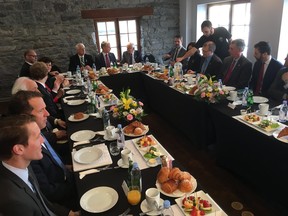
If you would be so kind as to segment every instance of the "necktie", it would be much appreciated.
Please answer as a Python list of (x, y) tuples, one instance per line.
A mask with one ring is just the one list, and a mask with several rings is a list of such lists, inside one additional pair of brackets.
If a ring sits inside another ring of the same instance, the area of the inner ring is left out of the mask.
[(62, 169), (64, 173), (66, 179), (66, 168), (65, 166), (57, 154), (52, 147), (48, 141), (45, 137), (45, 136), (42, 135), (42, 136), (44, 139), (44, 143), (47, 149), (50, 153), (51, 155), (57, 163)]
[(131, 63), (134, 64), (135, 62), (134, 53), (132, 53), (131, 56), (132, 59)]
[(262, 63), (262, 65), (259, 72), (258, 77), (257, 83), (255, 91), (256, 96), (257, 95), (259, 95), (261, 91), (263, 79), (264, 71), (264, 67), (265, 63)]
[(224, 84), (226, 84), (229, 80), (232, 74), (232, 72), (234, 68), (236, 62), (235, 59), (234, 59), (231, 64), (229, 68), (223, 81)]
[(106, 66), (107, 68), (110, 67), (110, 60), (108, 54), (108, 52), (105, 56)]
[(84, 56), (80, 56), (80, 63), (83, 68), (85, 65)]
[(204, 74), (205, 74), (206, 68), (207, 70), (208, 62), (208, 58), (205, 58), (205, 59), (201, 68), (201, 73)]
[(44, 208), (50, 216), (56, 216), (48, 207), (44, 201), (44, 200), (41, 194), (40, 190), (38, 186), (35, 182), (34, 178), (29, 174), (29, 175), (28, 179), (33, 187), (34, 191), (36, 195), (40, 200), (40, 201)]
[(175, 50), (174, 56), (173, 57), (173, 61), (176, 61), (176, 59), (178, 55), (179, 48), (177, 47)]

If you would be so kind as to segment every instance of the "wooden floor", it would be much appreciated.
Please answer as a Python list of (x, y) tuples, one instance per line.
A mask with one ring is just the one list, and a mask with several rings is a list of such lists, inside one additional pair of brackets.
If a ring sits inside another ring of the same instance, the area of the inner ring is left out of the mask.
[[(160, 142), (173, 156), (179, 162), (196, 178), (203, 188), (220, 206), (229, 216), (246, 216), (250, 215), (261, 216), (277, 216), (282, 214), (276, 213), (275, 209), (253, 191), (253, 189), (246, 185), (238, 178), (229, 172), (216, 165), (215, 156), (215, 150), (202, 150), (196, 147), (184, 137), (182, 135), (176, 128), (171, 127), (169, 123), (165, 122), (160, 116), (152, 113), (150, 113), (144, 118), (143, 122), (148, 124), (155, 136)], [(243, 204), (243, 210), (236, 210), (231, 207), (231, 203), (236, 201)], [(246, 211), (252, 212), (254, 214), (245, 214)], [(272, 189), (272, 187), (267, 186), (268, 191)]]

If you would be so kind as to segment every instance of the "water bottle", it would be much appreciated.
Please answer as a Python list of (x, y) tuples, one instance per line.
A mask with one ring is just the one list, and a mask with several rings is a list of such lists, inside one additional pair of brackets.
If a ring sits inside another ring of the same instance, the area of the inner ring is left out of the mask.
[(164, 209), (162, 211), (161, 216), (174, 216), (174, 213), (171, 207), (170, 201), (169, 200), (165, 200), (163, 204)]
[(79, 65), (77, 65), (76, 72), (76, 81), (79, 86), (81, 83), (81, 71)]
[(128, 187), (132, 186), (131, 185), (131, 174), (133, 167), (133, 162), (130, 157), (128, 158), (129, 162), (128, 173), (127, 182), (126, 182)]
[(247, 99), (249, 91), (248, 87), (245, 87), (245, 88), (242, 95), (242, 105), (243, 107), (247, 107)]
[(284, 100), (280, 108), (279, 113), (279, 122), (286, 122), (287, 111), (288, 109), (287, 102), (288, 101)]
[(96, 73), (96, 67), (95, 63), (93, 63), (92, 68), (94, 73)]
[(170, 64), (169, 67), (169, 77), (172, 78), (174, 77), (174, 73), (173, 68)]
[(142, 180), (141, 171), (139, 167), (137, 162), (134, 162), (133, 165), (133, 167), (131, 171), (131, 186), (134, 187), (138, 187), (141, 193), (142, 189)]
[(110, 126), (110, 117), (108, 112), (104, 107), (102, 115), (104, 130), (105, 130), (107, 126)]
[(124, 148), (125, 146), (125, 137), (123, 131), (121, 123), (120, 125), (119, 123), (117, 127), (118, 129), (118, 133), (117, 142), (117, 146), (120, 148)]
[(90, 101), (88, 105), (88, 110), (87, 110), (89, 114), (97, 112), (96, 111), (96, 102), (94, 93), (90, 94), (89, 93), (89, 97)]
[(222, 79), (219, 79), (218, 81), (219, 89), (222, 89), (223, 87)]

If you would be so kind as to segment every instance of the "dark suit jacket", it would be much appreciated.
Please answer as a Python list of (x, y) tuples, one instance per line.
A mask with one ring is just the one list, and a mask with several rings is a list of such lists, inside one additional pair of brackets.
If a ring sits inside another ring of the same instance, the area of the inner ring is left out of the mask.
[(70, 208), (75, 208), (77, 198), (76, 193), (76, 188), (72, 173), (66, 169), (66, 178), (64, 172), (62, 168), (58, 164), (48, 150), (44, 147), (42, 147), (42, 151), (43, 157), (41, 160), (33, 161), (31, 162), (31, 166), (37, 178), (41, 190), (50, 201), (55, 202)]
[(51, 94), (49, 94), (43, 86), (43, 85), (37, 82), (36, 82), (38, 86), (38, 90), (42, 93), (44, 102), (45, 102), (47, 111), (54, 117), (58, 118), (62, 118), (62, 116), (61, 116), (57, 106), (53, 100), (53, 98)]
[[(176, 58), (184, 56), (186, 52), (186, 50), (182, 45), (180, 49), (181, 50), (179, 50), (177, 55)], [(171, 59), (170, 57), (169, 61), (174, 61), (173, 57), (174, 57), (176, 51), (176, 47), (173, 48), (167, 53), (171, 55)], [(182, 68), (186, 69), (187, 67), (188, 59), (186, 59), (188, 58), (184, 59), (181, 61), (182, 65)], [(168, 60), (169, 59), (164, 59), (164, 61)]]
[[(121, 62), (121, 64), (127, 63), (129, 65), (133, 64), (132, 63), (132, 59), (130, 54), (126, 51), (124, 51), (123, 54)], [(141, 53), (139, 53), (136, 49), (134, 52), (134, 59), (135, 63), (137, 63), (142, 62), (142, 58)]]
[(278, 72), (275, 79), (271, 85), (271, 86), (268, 92), (268, 97), (272, 98), (272, 99), (276, 100), (280, 103), (282, 103), (284, 94), (288, 95), (288, 88), (284, 88), (285, 84), (286, 83), (282, 80), (282, 76), (283, 74), (288, 72), (288, 67), (284, 67)]
[[(283, 66), (283, 64), (276, 60), (277, 59), (272, 58), (268, 66), (263, 79), (261, 90), (261, 95), (266, 96), (267, 96), (267, 91), (268, 91), (276, 76), (276, 75)], [(262, 66), (262, 62), (261, 61), (257, 61), (254, 63), (251, 80), (249, 84), (249, 87), (255, 92), (257, 85), (258, 78), (261, 66)]]
[[(96, 56), (95, 62), (96, 64), (96, 69), (98, 70), (103, 67), (107, 68), (106, 67), (106, 65), (104, 57), (102, 52), (100, 53)], [(114, 53), (109, 52), (111, 53), (107, 54), (109, 55), (110, 63), (116, 64), (117, 66), (117, 61), (115, 56)]]
[(199, 51), (195, 52), (195, 54), (190, 57), (188, 62), (187, 69), (188, 70), (196, 71), (196, 72), (201, 70), (200, 66), (201, 60), (201, 56), (199, 52), (197, 52)]
[[(214, 80), (215, 79), (217, 79), (217, 80), (222, 78), (220, 71), (220, 70), (222, 66), (222, 62), (220, 58), (215, 54), (213, 54), (208, 65), (204, 74), (206, 75), (215, 76)], [(203, 58), (202, 56), (200, 66), (200, 71), (199, 69), (198, 73), (200, 72), (202, 73), (201, 69), (203, 64), (205, 60), (204, 56)]]
[[(78, 54), (76, 54), (70, 57), (69, 67), (68, 70), (74, 72), (75, 72), (78, 64), (81, 69), (81, 67), (80, 60)], [(84, 58), (85, 66), (89, 65), (92, 69), (94, 63), (93, 58), (91, 55), (85, 54), (84, 53)]]
[(20, 72), (19, 77), (24, 77), (22, 76), (29, 77), (30, 77), (30, 67), (31, 65), (26, 62), (23, 63), (25, 64), (23, 64), (21, 69)]
[[(9, 216), (29, 215), (30, 216), (49, 216), (37, 196), (23, 180), (2, 165), (2, 162), (0, 162), (0, 192), (1, 190), (0, 197), (0, 215)], [(44, 198), (45, 203), (50, 210), (54, 212), (58, 215), (67, 216), (70, 211), (61, 206), (50, 203), (42, 193), (43, 200)], [(30, 174), (33, 175), (33, 171), (28, 167)], [(36, 180), (34, 184), (37, 184)]]
[(223, 84), (230, 86), (236, 87), (237, 89), (241, 89), (247, 87), (252, 73), (252, 64), (246, 57), (242, 55), (237, 62), (233, 70), (229, 80), (226, 82), (224, 82), (225, 77), (233, 61), (233, 57), (230, 56), (225, 58), (223, 62), (223, 67), (222, 65), (221, 73), (223, 76)]

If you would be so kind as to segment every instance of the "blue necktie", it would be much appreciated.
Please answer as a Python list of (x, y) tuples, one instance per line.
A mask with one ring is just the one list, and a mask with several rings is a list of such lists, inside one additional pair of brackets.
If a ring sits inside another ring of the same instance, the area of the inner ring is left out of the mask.
[(63, 169), (65, 177), (66, 179), (66, 168), (65, 166), (59, 157), (50, 144), (43, 134), (42, 135), (43, 139), (44, 137), (44, 142), (45, 146), (50, 153), (51, 155), (60, 167)]

